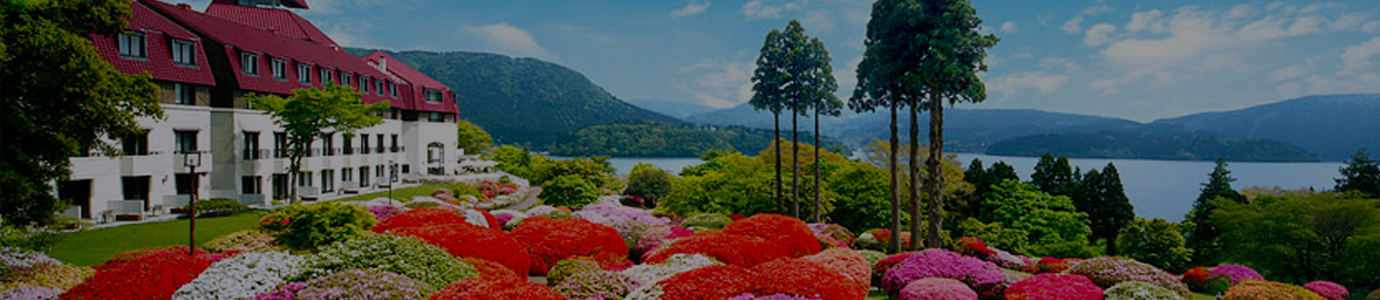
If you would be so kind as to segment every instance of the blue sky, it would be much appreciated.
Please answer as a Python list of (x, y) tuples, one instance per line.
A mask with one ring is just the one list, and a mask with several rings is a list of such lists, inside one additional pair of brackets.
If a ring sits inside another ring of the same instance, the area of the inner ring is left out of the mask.
[[(1002, 38), (987, 60), (991, 70), (983, 76), (990, 95), (985, 103), (959, 105), (977, 108), (1033, 108), (1061, 112), (1101, 115), (1144, 121), (1206, 111), (1227, 110), (1315, 94), (1380, 93), (1380, 0), (1308, 1), (1073, 1), (973, 0), (986, 29)], [(801, 20), (809, 35), (820, 37), (830, 51), (842, 95), (852, 95), (855, 65), (861, 60), (863, 39), (872, 1), (844, 0), (661, 1), (593, 0), (572, 1), (342, 0), (307, 0), (312, 9), (298, 12), (346, 46), (412, 50), (493, 52), (556, 62), (581, 72), (620, 98), (666, 100), (729, 107), (750, 99), (750, 79), (754, 59), (766, 33), (794, 19)], [(200, 10), (208, 0), (191, 1)]]

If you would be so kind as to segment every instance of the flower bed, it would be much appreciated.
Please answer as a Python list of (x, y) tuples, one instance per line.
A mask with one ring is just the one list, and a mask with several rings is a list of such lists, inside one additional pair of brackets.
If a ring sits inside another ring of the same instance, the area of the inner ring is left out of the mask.
[(287, 283), (284, 279), (296, 275), (304, 270), (305, 261), (301, 257), (283, 252), (254, 252), (241, 254), (214, 263), (193, 280), (177, 289), (172, 298), (176, 300), (189, 299), (237, 299), (250, 298), (260, 293), (272, 291), (282, 284)]
[(586, 257), (576, 257), (559, 261), (551, 267), (547, 275), (547, 281), (548, 285), (553, 286), (563, 283), (565, 279), (577, 274), (590, 272), (603, 271), (598, 262)]
[(1233, 285), (1221, 298), (1221, 300), (1323, 300), (1323, 298), (1317, 294), (1302, 287), (1294, 285), (1260, 280), (1246, 280)]
[(300, 300), (415, 300), (424, 299), (436, 290), (424, 282), (401, 275), (389, 272), (376, 270), (348, 270), (335, 273), (306, 282), (305, 287), (296, 292), (295, 299)]
[(392, 234), (403, 236), (412, 236), (444, 249), (452, 255), (460, 257), (471, 257), (493, 261), (501, 264), (511, 270), (529, 270), (530, 266), (528, 249), (509, 234), (498, 229), (482, 228), (464, 223), (419, 227), (405, 227), (393, 230)]
[(671, 225), (658, 225), (645, 228), (639, 235), (637, 242), (634, 246), (631, 255), (639, 261), (643, 261), (654, 250), (659, 249), (665, 242), (693, 235), (694, 232), (679, 226)]
[(706, 232), (679, 239), (667, 247), (656, 251), (646, 259), (645, 263), (660, 263), (675, 254), (702, 254), (727, 264), (743, 267), (751, 267), (755, 265), (780, 258), (789, 257), (789, 253), (785, 251), (777, 244), (763, 238), (717, 232)]
[(310, 279), (346, 270), (363, 269), (375, 269), (395, 273), (425, 282), (433, 287), (442, 287), (459, 279), (477, 276), (475, 268), (457, 260), (444, 250), (415, 238), (368, 233), (353, 239), (336, 243), (321, 249), (318, 253), (306, 257), (308, 264), (306, 271), (293, 279), (299, 280)]
[(636, 281), (639, 286), (644, 285), (650, 285), (680, 273), (698, 268), (716, 265), (723, 265), (723, 263), (704, 255), (698, 254), (674, 254), (664, 261), (656, 264), (646, 264), (634, 266), (622, 272)]
[(97, 267), (97, 272), (85, 281), (63, 294), (59, 299), (169, 299), (177, 289), (194, 279), (214, 262), (226, 257), (228, 255), (199, 252), (195, 255), (189, 255), (185, 248), (160, 248), (149, 250), (142, 250), (122, 256), (122, 260), (107, 263)]
[(62, 290), (51, 288), (26, 285), (0, 291), (0, 299), (23, 300), (39, 300), (56, 299), (64, 292)]
[(843, 274), (865, 293), (871, 286), (872, 270), (871, 266), (863, 256), (857, 251), (845, 248), (831, 248), (820, 252), (820, 253), (802, 258), (803, 260), (813, 262)]
[(606, 268), (610, 268), (614, 265), (627, 263), (628, 247), (615, 229), (604, 225), (592, 223), (587, 220), (577, 218), (553, 219), (542, 216), (534, 216), (523, 221), (512, 233), (517, 240), (529, 246), (531, 261), (530, 274), (545, 275), (550, 266), (561, 260), (581, 256), (593, 258)]
[(911, 283), (901, 290), (900, 295), (900, 300), (977, 300), (979, 295), (963, 283), (954, 279), (944, 278), (924, 278)]
[(375, 215), (375, 220), (381, 222), (387, 219), (402, 213), (402, 210), (396, 207), (389, 205), (376, 205), (371, 207), (367, 210), (371, 213)]
[(261, 220), (259, 227), (275, 237), (278, 243), (297, 250), (311, 249), (351, 238), (367, 231), (377, 223), (373, 215), (362, 207), (327, 202), (309, 205), (294, 204), (277, 210), (267, 215)]
[(430, 297), (429, 300), (504, 300), (513, 299), (536, 300), (564, 300), (568, 298), (545, 286), (520, 279), (469, 278), (451, 284)]
[(745, 268), (729, 265), (703, 267), (677, 274), (654, 284), (645, 284), (629, 294), (624, 300), (715, 300), (724, 299), (751, 292), (753, 274)]
[(841, 300), (862, 299), (866, 294), (866, 290), (859, 287), (856, 281), (835, 269), (804, 259), (780, 259), (760, 264), (751, 269), (755, 274), (752, 284), (752, 293), (759, 295), (766, 295), (780, 293), (813, 297), (823, 299), (837, 299)]
[(1189, 292), (1186, 286), (1173, 276), (1151, 265), (1130, 259), (1104, 256), (1095, 258), (1080, 262), (1068, 269), (1067, 273), (1085, 276), (1101, 287), (1108, 288), (1124, 281), (1141, 281), (1153, 284), (1173, 291), (1183, 296), (1187, 296)]
[(731, 223), (723, 228), (723, 233), (734, 234), (763, 238), (779, 246), (791, 257), (800, 257), (817, 253), (821, 251), (820, 245), (813, 233), (804, 222), (798, 219), (778, 214), (757, 214), (742, 220)]
[(857, 239), (850, 230), (838, 224), (814, 223), (806, 224), (814, 234), (827, 236), (846, 245), (850, 245)]
[(1250, 280), (1264, 280), (1264, 277), (1257, 272), (1255, 270), (1245, 266), (1233, 264), (1224, 264), (1212, 269), (1210, 277), (1224, 277), (1229, 279), (1230, 285), (1235, 285), (1243, 281)]
[(1343, 286), (1334, 282), (1326, 281), (1315, 281), (1303, 285), (1304, 288), (1314, 292), (1325, 299), (1332, 300), (1343, 300), (1347, 298), (1352, 294)]
[(650, 225), (670, 225), (670, 219), (653, 216), (650, 211), (618, 205), (610, 204), (592, 204), (586, 206), (579, 211), (572, 213), (573, 217), (586, 219), (592, 222), (611, 226), (628, 221), (635, 221)]
[(907, 285), (916, 280), (930, 277), (949, 278), (961, 281), (979, 291), (990, 288), (1002, 282), (1003, 276), (1001, 269), (994, 264), (976, 258), (964, 256), (951, 251), (940, 249), (929, 249), (914, 254), (895, 266), (886, 271), (882, 280), (882, 287), (892, 295), (896, 295)]
[(601, 270), (592, 270), (594, 271), (576, 273), (567, 278), (560, 283), (554, 285), (553, 290), (571, 299), (598, 300), (620, 300), (638, 286), (637, 282), (627, 275), (616, 272), (612, 272)]
[(1182, 300), (1186, 298), (1168, 289), (1148, 283), (1140, 281), (1127, 281), (1118, 284), (1104, 291), (1105, 300)]
[(421, 208), (419, 209), (413, 209), (385, 220), (379, 223), (371, 229), (373, 232), (382, 233), (407, 227), (419, 227), (439, 225), (467, 223), (466, 218), (458, 214), (456, 210), (447, 208)]
[(1103, 298), (1103, 289), (1084, 276), (1069, 274), (1050, 274), (1040, 274), (1013, 284), (1005, 290), (1005, 299), (1012, 300), (1098, 300)]
[(55, 260), (40, 252), (27, 251), (4, 247), (0, 247), (0, 291), (6, 291), (21, 288), (25, 289), (13, 292), (14, 297), (27, 297), (25, 298), (12, 298), (0, 297), (0, 299), (29, 299), (55, 291), (55, 296), (81, 283), (87, 278), (91, 276), (97, 272), (90, 268), (67, 265)]
[(730, 300), (823, 300), (820, 298), (816, 298), (800, 296), (785, 294), (774, 294), (763, 296), (756, 296), (752, 294), (744, 294), (728, 299)]

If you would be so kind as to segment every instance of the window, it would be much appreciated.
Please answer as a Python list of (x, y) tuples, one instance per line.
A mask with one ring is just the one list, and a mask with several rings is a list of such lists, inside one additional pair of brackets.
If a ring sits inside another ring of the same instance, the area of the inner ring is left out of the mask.
[(344, 182), (348, 182), (352, 181), (353, 173), (353, 169), (351, 168), (343, 168), (339, 171), (341, 171), (341, 181)]
[(256, 76), (259, 74), (258, 69), (258, 55), (254, 53), (246, 52), (240, 52), (241, 59), (240, 63), (244, 74), (249, 75)]
[(401, 168), (403, 174), (410, 174), (410, 164), (403, 164)]
[(181, 195), (190, 195), (192, 191), (194, 186), (193, 181), (195, 174), (177, 173), (175, 176), (175, 184), (176, 194)]
[(443, 146), (439, 143), (430, 143), (427, 148), (427, 161), (429, 164), (442, 163), (444, 156), (444, 151)]
[(342, 144), (343, 148), (343, 155), (353, 155), (354, 151), (352, 140), (352, 136), (348, 134), (343, 135), (343, 140)]
[(378, 178), (383, 179), (384, 177), (384, 166), (382, 165), (377, 165), (375, 168), (375, 177)]
[(288, 197), (288, 184), (289, 180), (288, 174), (283, 174), (272, 174), (273, 196), (276, 199), (284, 199)]
[(299, 182), (298, 183), (299, 187), (309, 187), (313, 186), (312, 183), (312, 178), (313, 172), (302, 172), (301, 176), (298, 177)]
[(383, 134), (377, 134), (377, 145), (376, 152), (380, 153), (384, 153), (385, 149), (384, 147), (385, 139), (384, 140), (385, 135)]
[(274, 158), (282, 158), (286, 157), (287, 136), (285, 132), (274, 132)]
[(368, 174), (369, 166), (361, 166), (358, 173), (359, 175), (359, 182), (360, 180), (359, 186), (364, 187), (370, 185), (369, 181), (370, 182)]
[(186, 105), (195, 105), (195, 99), (196, 95), (195, 90), (195, 86), (193, 85), (181, 83), (174, 83), (175, 104)]
[(399, 97), (398, 96), (398, 87), (396, 82), (389, 81), (388, 84), (389, 89), (390, 97), (395, 98)]
[(261, 194), (262, 192), (261, 176), (242, 176), (241, 187), (241, 194), (247, 194), (254, 195)]
[(286, 66), (286, 61), (282, 59), (277, 58), (273, 58), (271, 61), (271, 71), (274, 79), (282, 81), (286, 80), (285, 68)]
[(311, 66), (306, 64), (300, 63), (300, 62), (296, 64), (297, 70), (297, 76), (300, 83), (310, 85), (312, 81), (311, 80), (310, 72)]
[(173, 62), (178, 65), (189, 66), (195, 66), (196, 62), (196, 58), (195, 43), (191, 41), (174, 39), (172, 42), (172, 54)]
[(368, 134), (365, 134), (361, 135), (361, 141), (360, 146), (362, 155), (363, 154), (367, 154), (371, 153), (371, 150), (369, 146), (369, 136)]
[(391, 147), (390, 151), (395, 153), (400, 151), (400, 149), (398, 146), (398, 135), (394, 134), (392, 135), (391, 136)]
[(249, 132), (247, 131), (243, 133), (244, 135), (244, 145), (243, 156), (245, 160), (255, 160), (261, 158), (259, 143), (259, 132)]
[(340, 85), (349, 85), (353, 82), (350, 79), (350, 73), (342, 71), (338, 72), (340, 77), (339, 81), (338, 81)]
[(119, 56), (126, 58), (147, 59), (146, 38), (145, 33), (139, 32), (131, 32), (133, 33), (122, 34), (118, 35)]
[(147, 131), (142, 131), (144, 132), (133, 133), (121, 139), (122, 149), (125, 155), (148, 155), (148, 144)]
[(197, 152), (197, 138), (198, 132), (193, 130), (175, 130), (175, 145), (177, 153), (192, 153)]
[(333, 147), (334, 144), (333, 141), (334, 134), (328, 134), (322, 138), (323, 150), (325, 156), (331, 156), (335, 155), (335, 151)]
[(332, 79), (331, 70), (327, 68), (319, 68), (320, 73), (319, 77), (321, 78), (321, 82), (323, 86), (328, 85), (332, 83)]
[(443, 95), (440, 90), (430, 89), (424, 89), (425, 100), (428, 102), (436, 102), (438, 103), (443, 101)]
[(321, 183), (321, 192), (332, 192), (334, 189), (334, 169), (326, 169), (320, 171)]
[(384, 88), (383, 81), (380, 79), (373, 79), (376, 94), (380, 96), (384, 95)]
[(444, 122), (444, 115), (443, 113), (435, 112), (429, 112), (428, 117), (429, 121), (434, 122)]
[(361, 93), (367, 94), (369, 91), (369, 82), (368, 77), (364, 76), (357, 76), (358, 82), (358, 86), (360, 90)]
[(147, 176), (134, 176), (130, 177), (122, 177), (122, 182), (123, 200), (134, 200), (147, 202), (149, 200), (149, 196), (151, 177)]

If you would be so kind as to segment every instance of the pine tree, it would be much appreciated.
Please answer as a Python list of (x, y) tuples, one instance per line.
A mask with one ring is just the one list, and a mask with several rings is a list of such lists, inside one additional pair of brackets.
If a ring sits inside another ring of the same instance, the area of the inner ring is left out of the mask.
[(1231, 183), (1236, 180), (1231, 177), (1224, 157), (1219, 157), (1207, 183), (1204, 183), (1200, 194), (1194, 203), (1194, 207), (1186, 218), (1191, 225), (1191, 229), (1186, 236), (1188, 246), (1195, 251), (1194, 265), (1209, 265), (1217, 263), (1218, 246), (1216, 240), (1220, 233), (1220, 229), (1209, 221), (1213, 212), (1218, 208), (1213, 202), (1219, 199), (1241, 203), (1247, 203), (1246, 197), (1232, 188)]
[(1367, 198), (1375, 198), (1380, 197), (1380, 164), (1370, 158), (1364, 149), (1360, 149), (1347, 161), (1345, 166), (1338, 169), (1343, 177), (1335, 179), (1336, 183), (1335, 190), (1339, 192), (1356, 192)]
[(1107, 255), (1114, 255), (1118, 253), (1115, 246), (1117, 238), (1126, 225), (1135, 218), (1134, 208), (1125, 194), (1123, 186), (1120, 179), (1119, 172), (1113, 164), (1110, 163), (1100, 171), (1094, 169), (1084, 175), (1078, 197), (1074, 198), (1076, 209), (1088, 215), (1093, 238), (1105, 240)]

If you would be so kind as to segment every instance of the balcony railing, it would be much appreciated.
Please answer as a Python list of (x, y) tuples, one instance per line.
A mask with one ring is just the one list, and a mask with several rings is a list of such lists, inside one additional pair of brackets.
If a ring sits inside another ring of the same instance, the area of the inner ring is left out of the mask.
[(271, 151), (266, 149), (257, 149), (253, 150), (248, 150), (243, 152), (243, 160), (257, 160), (267, 158), (269, 157)]

